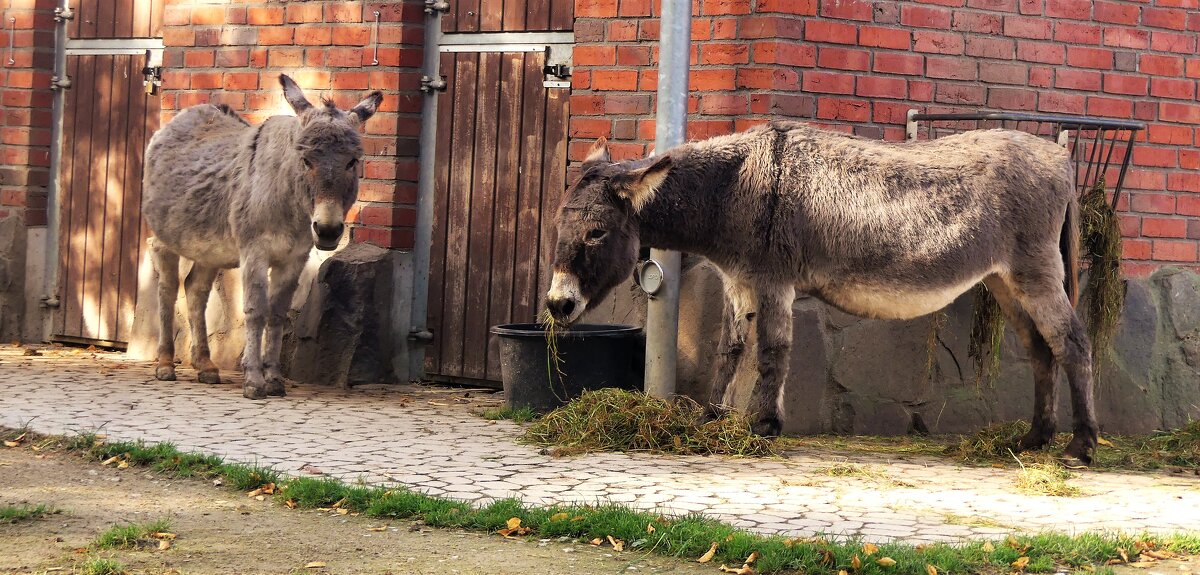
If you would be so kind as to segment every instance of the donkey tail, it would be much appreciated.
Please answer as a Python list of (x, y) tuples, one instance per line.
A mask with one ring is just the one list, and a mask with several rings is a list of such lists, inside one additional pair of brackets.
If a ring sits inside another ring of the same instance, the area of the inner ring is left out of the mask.
[(1079, 294), (1079, 257), (1080, 253), (1079, 220), (1079, 201), (1075, 195), (1071, 193), (1060, 237), (1060, 252), (1063, 258), (1065, 274), (1064, 283), (1064, 288), (1072, 306), (1077, 306)]

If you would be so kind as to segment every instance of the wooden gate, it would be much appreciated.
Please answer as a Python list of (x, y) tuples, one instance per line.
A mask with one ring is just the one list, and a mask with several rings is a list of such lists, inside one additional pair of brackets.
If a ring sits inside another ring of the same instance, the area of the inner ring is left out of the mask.
[(459, 52), (442, 54), (442, 74), (449, 85), (438, 101), (437, 188), (430, 276), (429, 325), (435, 337), (426, 355), (426, 372), (433, 378), (483, 382), (500, 379), (498, 356), (488, 329), (500, 323), (534, 321), (549, 281), (554, 212), (566, 184), (566, 155), (569, 88), (543, 86), (545, 52), (523, 52)]
[(74, 20), (68, 25), (67, 74), (72, 84), (65, 97), (59, 178), (60, 240), (59, 276), (60, 304), (51, 335), (52, 340), (122, 347), (128, 338), (133, 319), (137, 289), (137, 272), (145, 235), (140, 211), (143, 155), (149, 137), (159, 126), (159, 96), (146, 93), (143, 86), (147, 49), (161, 55), (161, 25), (163, 0), (83, 0), (77, 7)]

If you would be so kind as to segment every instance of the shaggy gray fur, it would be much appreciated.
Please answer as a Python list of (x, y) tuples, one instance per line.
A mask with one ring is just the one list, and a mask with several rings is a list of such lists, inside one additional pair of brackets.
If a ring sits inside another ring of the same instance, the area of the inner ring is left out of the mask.
[(710, 401), (715, 411), (726, 402), (726, 388), (740, 361), (750, 326), (757, 328), (759, 378), (750, 401), (757, 433), (776, 434), (792, 335), (791, 304), (797, 291), (807, 292), (851, 314), (877, 318), (913, 318), (938, 310), (982, 280), (999, 301), (1010, 324), (1029, 348), (1036, 378), (1033, 429), (1019, 447), (1038, 448), (1050, 441), (1056, 426), (1054, 383), (1058, 363), (1065, 368), (1072, 392), (1075, 436), (1066, 454), (1087, 463), (1098, 436), (1092, 401), (1091, 346), (1073, 310), (1077, 260), (1076, 201), (1068, 152), (1060, 146), (1026, 133), (1006, 130), (975, 131), (920, 143), (888, 143), (819, 130), (796, 122), (776, 122), (741, 133), (680, 146), (659, 157), (611, 164), (603, 139), (594, 146), (578, 183), (570, 190), (558, 216), (558, 241), (548, 305), (555, 318), (570, 323), (629, 274), (640, 244), (704, 255), (722, 270), (727, 291), (725, 321)]
[[(242, 267), (247, 337), (242, 362), (246, 378), (244, 396), (255, 399), (285, 394), (279, 359), (283, 324), (302, 269), (314, 244), (321, 250), (335, 249), (343, 232), (345, 214), (357, 198), (359, 158), (364, 154), (358, 130), (376, 110), (383, 96), (376, 91), (346, 113), (329, 102), (313, 107), (290, 77), (280, 75), (284, 96), (298, 116), (275, 116), (253, 127), (225, 106), (201, 105), (184, 110), (152, 137), (145, 158), (143, 213), (154, 236), (152, 255), (159, 282), (160, 329), (156, 378), (174, 381), (174, 306), (178, 291), (178, 264), (180, 256), (194, 262), (185, 282), (192, 345), (191, 360), (202, 382), (219, 383), (219, 371), (210, 358), (204, 309), (218, 270)], [(265, 328), (266, 350), (262, 351)]]

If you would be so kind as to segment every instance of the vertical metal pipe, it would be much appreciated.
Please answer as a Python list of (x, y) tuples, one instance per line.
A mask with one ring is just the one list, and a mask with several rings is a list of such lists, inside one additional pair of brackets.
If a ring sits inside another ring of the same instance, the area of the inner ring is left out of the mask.
[[(690, 53), (691, 0), (663, 0), (660, 28), (660, 61), (658, 78), (655, 151), (661, 153), (684, 142), (688, 94), (688, 72)], [(663, 398), (674, 396), (676, 388), (680, 269), (681, 255), (677, 252), (654, 249), (650, 255), (663, 269), (664, 281), (656, 297), (648, 301), (645, 385), (646, 392), (653, 396)]]
[(52, 81), (53, 96), (52, 102), (50, 160), (46, 205), (47, 219), (45, 246), (44, 293), (40, 300), (43, 313), (43, 338), (48, 340), (51, 335), (53, 310), (59, 307), (59, 262), (60, 208), (59, 193), (65, 99), (65, 92), (71, 86), (67, 74), (66, 51), (67, 28), (71, 14), (69, 0), (61, 0), (56, 14), (55, 25), (54, 70)]
[(424, 94), (419, 139), (418, 197), (413, 258), (413, 273), (410, 330), (408, 336), (409, 378), (420, 377), (424, 371), (425, 346), (431, 339), (427, 324), (430, 260), (435, 192), (435, 156), (437, 132), (437, 111), (438, 93), (445, 87), (440, 75), (441, 10), (436, 4), (427, 2), (424, 39), (423, 74), (427, 81), (422, 81)]

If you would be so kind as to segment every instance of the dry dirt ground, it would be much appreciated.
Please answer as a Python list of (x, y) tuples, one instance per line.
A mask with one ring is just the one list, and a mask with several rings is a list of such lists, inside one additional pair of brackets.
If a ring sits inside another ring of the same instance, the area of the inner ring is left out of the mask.
[[(712, 574), (716, 569), (687, 561), (632, 552), (617, 553), (569, 540), (505, 539), (497, 535), (426, 528), (408, 521), (393, 523), (383, 532), (370, 531), (384, 524), (371, 519), (308, 511), (295, 511), (199, 480), (176, 480), (156, 476), (144, 469), (116, 470), (62, 451), (38, 455), (28, 449), (0, 449), (0, 505), (46, 504), (60, 512), (34, 520), (0, 525), (0, 573), (77, 573), (86, 559), (111, 556), (134, 574), (284, 574), (288, 573), (435, 574), (563, 574), (578, 575), (628, 573)], [(167, 518), (178, 537), (169, 550), (97, 550), (88, 548), (98, 535), (115, 524), (142, 523)], [(304, 568), (310, 562), (325, 562), (325, 568)]]

